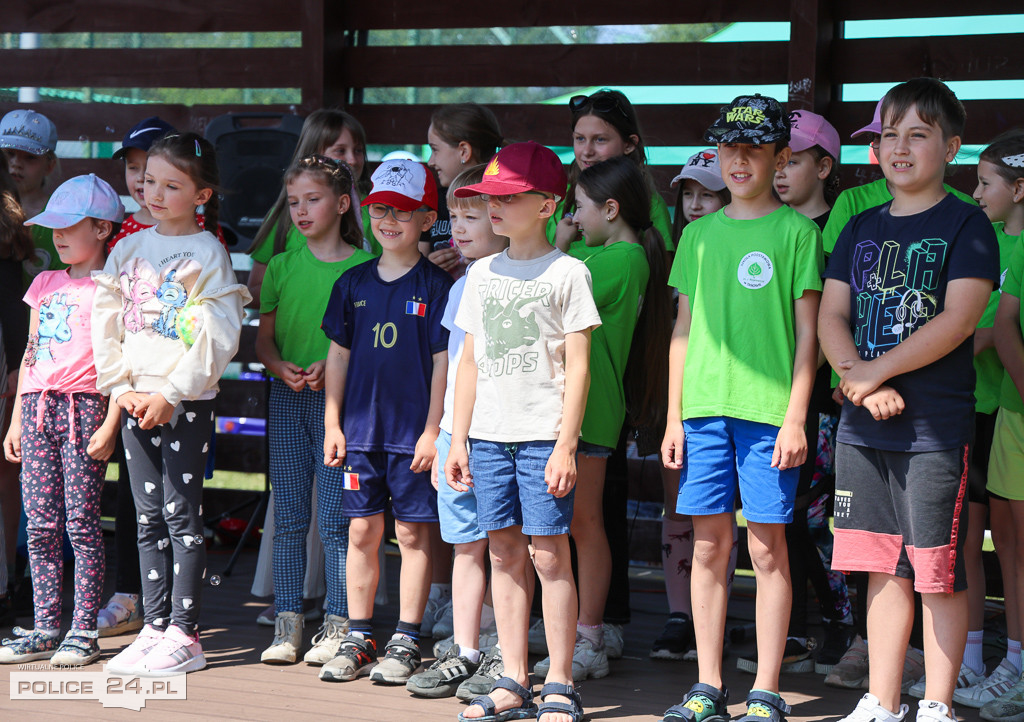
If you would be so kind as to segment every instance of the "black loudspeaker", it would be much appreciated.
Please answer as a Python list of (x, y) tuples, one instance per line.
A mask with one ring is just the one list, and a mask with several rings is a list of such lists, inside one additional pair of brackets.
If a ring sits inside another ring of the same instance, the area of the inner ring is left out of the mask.
[(282, 177), (290, 162), (296, 147), (303, 123), (303, 117), (274, 113), (239, 113), (219, 116), (210, 121), (206, 129), (206, 136), (216, 149), (222, 189), (219, 221), (231, 252), (243, 252), (248, 250), (267, 212), (271, 209), (281, 190)]

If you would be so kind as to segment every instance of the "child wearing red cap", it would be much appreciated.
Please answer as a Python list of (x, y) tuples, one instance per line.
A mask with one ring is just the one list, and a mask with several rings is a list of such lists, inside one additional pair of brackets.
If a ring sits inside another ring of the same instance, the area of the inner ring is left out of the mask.
[[(452, 445), (445, 467), (447, 483), (458, 491), (476, 490), (479, 527), (488, 532), (491, 553), (493, 597), (505, 676), (496, 681), (489, 696), (475, 698), (459, 719), (522, 719), (536, 715), (541, 722), (553, 714), (567, 714), (576, 722), (583, 718), (581, 699), (572, 684), (572, 658), (576, 634), (577, 598), (571, 570), (568, 535), (572, 519), (577, 448), (589, 382), (590, 331), (601, 324), (586, 265), (549, 246), (544, 229), (566, 187), (566, 175), (556, 154), (533, 142), (508, 145), (487, 165), (482, 182), (456, 189), (456, 198), (486, 194), (493, 232), (510, 238), (510, 248), (471, 266), (455, 324), (467, 332), (456, 381)], [(527, 667), (527, 635), (530, 601), (527, 592), (528, 561), (532, 560), (542, 583), (545, 630), (551, 662), (538, 706), (533, 703)]]
[[(372, 175), (373, 189), (361, 205), (368, 208), (372, 232), (383, 249), (380, 258), (348, 269), (334, 284), (321, 327), (331, 341), (326, 362), (324, 464), (343, 468), (343, 512), (351, 518), (346, 559), (349, 631), (336, 657), (321, 668), (320, 679), (345, 682), (369, 674), (374, 682), (404, 685), (420, 665), (419, 634), (430, 585), (430, 524), (438, 524), (437, 495), (429, 480), (442, 413), (447, 364), (448, 332), (441, 324), (452, 278), (420, 254), (417, 245), (421, 235), (436, 221), (437, 191), (433, 177), (423, 163), (398, 158), (383, 162)], [(396, 532), (402, 558), (399, 621), (382, 662), (377, 665), (372, 619), (379, 569), (378, 554), (388, 505), (396, 520)]]

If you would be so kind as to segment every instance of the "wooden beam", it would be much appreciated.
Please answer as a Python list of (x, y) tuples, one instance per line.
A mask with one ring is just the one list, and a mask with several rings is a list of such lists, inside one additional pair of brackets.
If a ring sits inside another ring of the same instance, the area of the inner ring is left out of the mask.
[(741, 43), (693, 43), (659, 44), (484, 46), (386, 47), (346, 48), (341, 55), (341, 75), (345, 85), (352, 87), (485, 87), (497, 84), (504, 86), (579, 87), (591, 85), (678, 84), (683, 76), (680, 69), (685, 67), (687, 76), (708, 84), (783, 83), (787, 70), (786, 44), (781, 42), (745, 42)]
[(1018, 80), (1022, 74), (1022, 66), (1015, 52), (1021, 41), (1021, 34), (999, 34), (993, 35), (916, 37), (910, 38), (881, 38), (837, 40), (832, 44), (831, 61), (834, 83), (896, 82), (918, 76), (932, 76), (947, 80)]
[(801, 109), (822, 112), (831, 97), (831, 84), (829, 76), (828, 50), (834, 35), (834, 25), (829, 11), (830, 3), (825, 0), (792, 0), (790, 8), (789, 72), (788, 77), (788, 106), (790, 110)]
[(344, 25), (354, 29), (467, 28), (593, 25), (692, 23), (751, 21), (784, 21), (788, 18), (786, 4), (751, 0), (691, 0), (669, 3), (662, 0), (633, 0), (627, 6), (617, 0), (592, 0), (586, 3), (554, 2), (547, 0), (515, 0), (501, 4), (482, 2), (478, 0), (447, 0), (441, 13), (436, 5), (405, 0), (379, 0), (375, 2), (344, 2)]
[(294, 87), (299, 83), (307, 56), (302, 48), (213, 49), (205, 48), (123, 49), (84, 49), (57, 48), (28, 50), (0, 50), (0, 86), (103, 87), (232, 88), (275, 88)]
[(1018, 9), (1007, 3), (966, 3), (953, 0), (929, 0), (929, 2), (894, 2), (890, 0), (834, 0), (834, 9), (835, 17), (845, 20), (861, 20), (934, 17), (956, 17), (983, 14), (999, 14)]
[(278, 0), (247, 0), (243, 3), (232, 0), (206, 0), (202, 2), (187, 0), (162, 0), (159, 6), (132, 0), (11, 0), (4, 3), (2, 22), (3, 32), (65, 33), (86, 31), (122, 33), (171, 32), (287, 31), (301, 29), (301, 14), (296, 12), (296, 2), (285, 3)]

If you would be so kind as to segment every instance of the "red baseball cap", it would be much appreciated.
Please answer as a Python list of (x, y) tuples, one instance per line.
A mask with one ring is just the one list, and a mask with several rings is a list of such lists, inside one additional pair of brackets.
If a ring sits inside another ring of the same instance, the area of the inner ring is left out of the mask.
[(382, 161), (372, 175), (372, 191), (361, 203), (363, 207), (377, 202), (405, 211), (414, 211), (424, 206), (436, 211), (438, 206), (438, 197), (436, 185), (432, 174), (423, 163), (402, 158)]
[(567, 175), (559, 158), (551, 149), (532, 141), (511, 144), (501, 149), (487, 165), (481, 182), (456, 189), (453, 194), (460, 199), (482, 194), (493, 195), (506, 195), (532, 191), (539, 191), (553, 194), (559, 199), (565, 196), (568, 183)]

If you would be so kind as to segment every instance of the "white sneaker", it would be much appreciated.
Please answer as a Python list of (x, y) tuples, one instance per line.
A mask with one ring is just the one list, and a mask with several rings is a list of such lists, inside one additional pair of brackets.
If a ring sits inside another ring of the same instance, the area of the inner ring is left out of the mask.
[(439, 611), (444, 603), (444, 599), (437, 597), (428, 597), (421, 622), (421, 631), (425, 636), (431, 632), (439, 617)]
[(1004, 658), (988, 677), (965, 688), (955, 690), (953, 694), (953, 702), (972, 708), (980, 708), (987, 703), (998, 698), (1007, 692), (1018, 680), (1021, 676), (1012, 663)]
[(916, 718), (917, 722), (958, 722), (954, 712), (941, 702), (929, 700), (922, 700), (918, 702), (919, 707)]
[[(607, 654), (605, 648), (595, 649), (589, 640), (581, 636), (577, 636), (573, 652), (572, 664), (573, 682), (581, 682), (589, 678), (598, 679), (608, 676), (610, 671)], [(550, 668), (550, 656), (535, 664), (534, 674), (542, 678), (546, 676)]]
[(443, 639), (454, 634), (453, 611), (453, 604), (451, 596), (441, 603), (437, 611), (436, 621), (431, 628), (431, 636), (435, 639)]
[(311, 647), (302, 658), (305, 663), (319, 666), (323, 665), (337, 657), (341, 645), (348, 633), (348, 619), (338, 615), (328, 614), (320, 628), (313, 638)]
[(545, 627), (543, 618), (540, 618), (529, 627), (528, 634), (528, 650), (530, 654), (547, 654), (547, 645)]
[[(956, 683), (955, 690), (962, 690), (985, 681), (985, 675), (976, 673), (974, 670), (965, 664), (962, 664), (960, 670)], [(923, 699), (925, 694), (926, 686), (926, 680), (924, 676), (919, 681), (909, 688), (909, 694), (918, 699)]]
[(838, 722), (897, 722), (904, 719), (909, 710), (908, 705), (902, 704), (896, 714), (880, 705), (878, 698), (870, 694), (864, 694), (853, 711)]
[(606, 653), (609, 660), (616, 660), (622, 658), (624, 645), (623, 626), (618, 624), (611, 624), (605, 623), (603, 626), (603, 633)]

